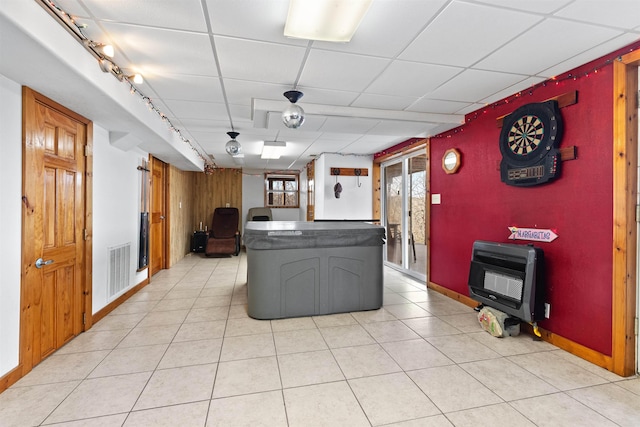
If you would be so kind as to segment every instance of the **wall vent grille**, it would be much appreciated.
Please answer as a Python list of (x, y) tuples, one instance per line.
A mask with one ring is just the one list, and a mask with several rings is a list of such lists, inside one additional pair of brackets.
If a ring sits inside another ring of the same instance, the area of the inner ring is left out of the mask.
[(130, 243), (108, 248), (109, 254), (108, 286), (109, 292), (109, 299), (120, 293), (123, 290), (129, 287), (130, 281)]

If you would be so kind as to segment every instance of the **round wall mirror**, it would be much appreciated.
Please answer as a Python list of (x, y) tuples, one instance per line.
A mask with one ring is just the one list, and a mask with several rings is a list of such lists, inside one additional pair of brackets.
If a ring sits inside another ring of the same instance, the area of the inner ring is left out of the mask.
[(461, 164), (461, 155), (459, 151), (455, 148), (451, 148), (446, 151), (443, 156), (442, 161), (442, 165), (443, 169), (447, 174), (451, 174), (456, 173), (459, 168)]

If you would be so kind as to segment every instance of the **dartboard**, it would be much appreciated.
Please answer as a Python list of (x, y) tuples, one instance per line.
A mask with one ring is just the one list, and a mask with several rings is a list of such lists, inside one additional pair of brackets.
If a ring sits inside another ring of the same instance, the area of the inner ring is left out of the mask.
[(562, 134), (562, 121), (557, 101), (547, 101), (542, 103), (533, 103), (522, 106), (509, 115), (504, 119), (500, 139), (500, 150), (502, 155), (501, 170), (501, 180), (509, 185), (520, 186), (530, 186), (546, 182), (556, 177), (559, 172), (559, 153), (558, 148)]
[(540, 143), (544, 135), (544, 124), (537, 116), (531, 115), (527, 115), (519, 118), (512, 126), (509, 131), (508, 138), (508, 142), (510, 150), (517, 155), (527, 155), (535, 150)]

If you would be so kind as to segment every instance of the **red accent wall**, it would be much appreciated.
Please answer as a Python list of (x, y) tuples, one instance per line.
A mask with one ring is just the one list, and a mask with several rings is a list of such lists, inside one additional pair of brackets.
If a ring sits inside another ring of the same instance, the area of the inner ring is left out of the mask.
[[(551, 243), (534, 243), (544, 249), (547, 266), (547, 300), (551, 305), (551, 318), (539, 323), (541, 327), (606, 355), (611, 355), (612, 339), (612, 237), (613, 181), (612, 68), (610, 64), (587, 76), (585, 72), (603, 64), (601, 59), (574, 71), (577, 80), (568, 79), (538, 87), (529, 94), (527, 90), (509, 103), (487, 108), (467, 116), (467, 122), (464, 126), (431, 139), (431, 194), (441, 194), (441, 205), (431, 205), (431, 260), (430, 281), (462, 294), (468, 295), (467, 281), (472, 245), (476, 239), (508, 243), (528, 243), (508, 240), (510, 226), (552, 229), (560, 236)], [(523, 188), (508, 186), (500, 181), (499, 163), (501, 159), (499, 147), (500, 128), (496, 125), (496, 118), (508, 114), (520, 106), (532, 102), (539, 102), (577, 89), (579, 95), (577, 104), (561, 108), (565, 134), (559, 147), (577, 146), (577, 159), (563, 162), (560, 178), (545, 185)], [(457, 148), (462, 154), (462, 164), (457, 174), (446, 175), (440, 166), (443, 153), (450, 148)]]

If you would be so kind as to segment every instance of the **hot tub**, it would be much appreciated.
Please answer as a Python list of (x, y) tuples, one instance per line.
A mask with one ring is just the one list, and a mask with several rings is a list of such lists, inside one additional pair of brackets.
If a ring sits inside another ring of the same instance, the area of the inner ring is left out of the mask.
[(267, 222), (248, 222), (244, 231), (244, 242), (247, 249), (248, 313), (251, 317), (259, 319), (272, 319), (326, 314), (377, 309), (382, 306), (383, 280), (382, 246), (384, 242), (384, 227), (364, 223), (271, 221)]

